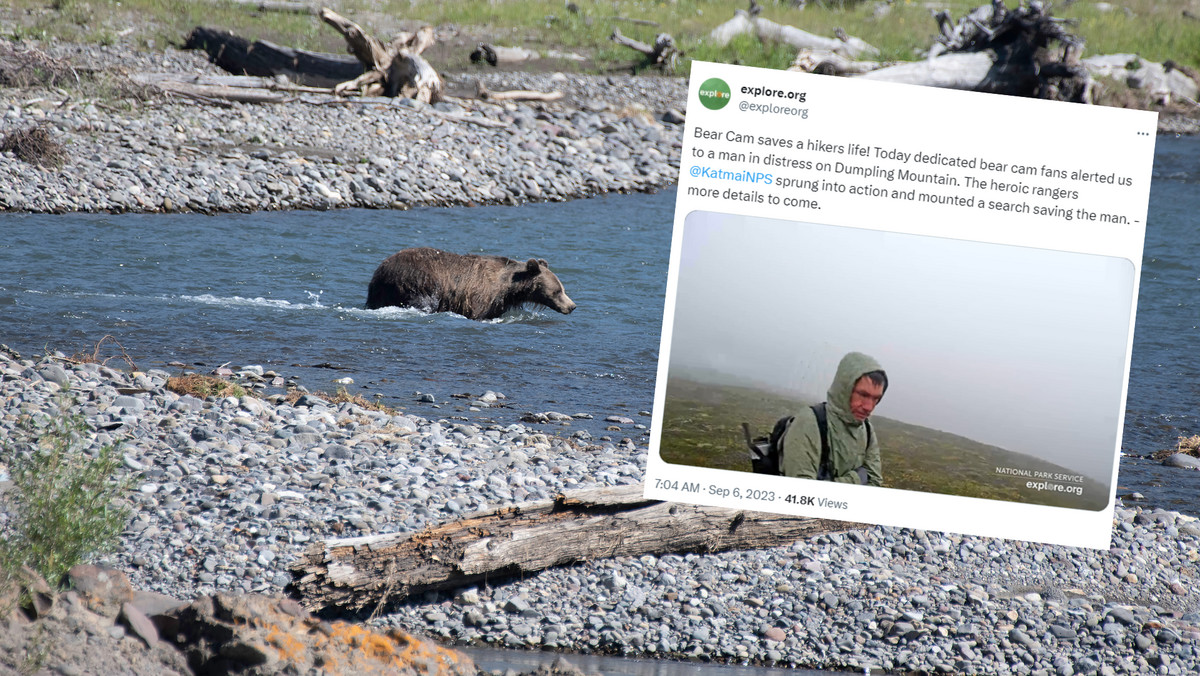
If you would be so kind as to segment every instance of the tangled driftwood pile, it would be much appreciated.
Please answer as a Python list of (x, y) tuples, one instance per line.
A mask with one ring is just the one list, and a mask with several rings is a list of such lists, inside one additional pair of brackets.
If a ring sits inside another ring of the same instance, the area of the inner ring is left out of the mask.
[(342, 94), (352, 91), (360, 91), (364, 96), (383, 95), (391, 97), (402, 96), (430, 103), (436, 102), (443, 97), (444, 85), (439, 75), (420, 54), (435, 43), (433, 27), (426, 25), (411, 33), (401, 32), (387, 46), (364, 31), (360, 26), (325, 7), (320, 13), (321, 19), (340, 32), (346, 40), (349, 52), (356, 57), (365, 69), (362, 75), (335, 86), (335, 93)]
[(265, 77), (285, 77), (288, 82), (305, 86), (329, 88), (338, 95), (356, 92), (366, 96), (404, 96), (430, 103), (441, 100), (445, 86), (436, 71), (420, 54), (434, 43), (432, 26), (424, 26), (411, 33), (403, 31), (386, 44), (369, 34), (354, 22), (327, 8), (321, 8), (320, 18), (341, 33), (353, 58), (289, 48), (264, 41), (251, 42), (230, 32), (198, 27), (191, 32), (185, 43), (185, 49), (204, 49), (214, 63), (232, 74)]
[[(185, 44), (186, 49), (204, 49), (214, 63), (234, 75), (225, 77), (186, 80), (175, 74), (142, 73), (134, 76), (135, 81), (156, 86), (173, 93), (212, 102), (231, 101), (262, 103), (284, 102), (299, 94), (331, 95), (337, 97), (356, 94), (367, 100), (379, 97), (404, 97), (433, 104), (445, 98), (444, 83), (437, 72), (421, 54), (435, 43), (434, 28), (428, 24), (410, 32), (401, 32), (386, 44), (368, 33), (356, 23), (327, 8), (322, 8), (317, 13), (322, 20), (343, 34), (350, 57), (295, 49), (260, 40), (253, 42), (229, 32), (198, 26), (189, 35)], [(492, 92), (480, 86), (477, 97), (484, 100), (529, 100), (552, 101), (562, 97), (559, 92)], [(472, 60), (485, 59), (494, 65), (498, 48), (481, 44)]]
[(1089, 100), (1090, 77), (1078, 59), (1084, 44), (1083, 39), (1067, 31), (1068, 20), (1052, 17), (1041, 2), (1034, 1), (1011, 10), (1000, 0), (993, 0), (992, 4), (978, 7), (954, 24), (945, 10), (934, 15), (940, 32), (926, 60), (892, 66), (868, 72), (865, 78), (1024, 96), (1082, 102)]

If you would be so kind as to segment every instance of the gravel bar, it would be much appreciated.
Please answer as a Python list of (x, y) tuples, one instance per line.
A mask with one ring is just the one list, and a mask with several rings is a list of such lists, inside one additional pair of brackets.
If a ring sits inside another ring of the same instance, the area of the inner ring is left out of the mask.
[[(882, 527), (819, 536), (772, 549), (704, 555), (684, 554), (602, 560), (551, 570), (509, 583), (424, 595), (372, 621), (466, 644), (793, 666), (991, 674), (1196, 673), (1200, 668), (1200, 523), (1188, 515), (1133, 505), (1115, 508), (1112, 549), (1100, 551)], [(166, 390), (166, 371), (128, 372), (51, 357), (35, 361), (0, 353), (0, 435), (10, 439), (24, 422), (60, 414), (64, 405), (87, 418), (90, 448), (119, 442), (126, 470), (135, 476), (131, 519), (118, 550), (105, 561), (128, 573), (135, 586), (184, 600), (218, 591), (279, 593), (290, 578), (287, 568), (316, 539), (410, 531), (479, 510), (551, 496), (562, 489), (629, 484), (642, 481), (647, 451), (631, 442), (594, 444), (535, 432), (521, 425), (479, 426), (376, 412), (307, 395), (289, 405), (278, 396), (198, 399)], [(237, 370), (234, 377), (251, 380), (273, 375), (251, 365)]]
[[(678, 173), (686, 82), (683, 78), (567, 75), (562, 73), (485, 72), (445, 76), (449, 91), (471, 92), (479, 79), (492, 91), (525, 90), (564, 92), (561, 102), (488, 102), (462, 97), (429, 105), (410, 99), (365, 99), (300, 96), (286, 103), (212, 105), (156, 93), (141, 101), (129, 91), (117, 103), (75, 98), (64, 89), (0, 88), (0, 136), (42, 124), (70, 155), (60, 169), (27, 163), (12, 152), (0, 152), (0, 211), (51, 213), (80, 212), (238, 212), (281, 209), (392, 208), (557, 201), (611, 192), (652, 191), (674, 183)], [(113, 79), (130, 72), (165, 71), (187, 76), (220, 74), (197, 53), (168, 50), (160, 55), (77, 45), (46, 48), (47, 55), (64, 63), (86, 64)], [(0, 54), (22, 49), (0, 39)]]

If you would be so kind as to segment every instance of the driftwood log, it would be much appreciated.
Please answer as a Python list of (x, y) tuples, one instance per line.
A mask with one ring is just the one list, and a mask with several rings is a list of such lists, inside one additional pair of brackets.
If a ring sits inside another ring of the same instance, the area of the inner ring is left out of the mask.
[(135, 76), (130, 79), (143, 84), (153, 85), (166, 92), (206, 102), (225, 101), (260, 104), (269, 103), (283, 103), (288, 99), (284, 94), (264, 88), (251, 88), (211, 83), (191, 83), (170, 79), (150, 79)]
[(675, 73), (678, 59), (685, 54), (678, 48), (671, 34), (663, 33), (656, 35), (654, 44), (652, 45), (627, 37), (620, 32), (619, 28), (614, 28), (610, 37), (611, 41), (639, 52), (645, 56), (644, 65), (656, 67), (666, 73)]
[(653, 501), (642, 497), (642, 485), (568, 492), (551, 501), (527, 503), (475, 515), (413, 534), (389, 534), (327, 541), (313, 546), (290, 569), (294, 579), (287, 589), (309, 610), (339, 609), (355, 611), (382, 606), (412, 594), (498, 580), (555, 566), (602, 558), (676, 552), (711, 552), (768, 547), (790, 543), (801, 537), (852, 528), (848, 522), (785, 516), (758, 512)]
[(743, 34), (755, 34), (754, 18), (756, 18), (757, 12), (753, 16), (745, 10), (736, 9), (733, 18), (715, 27), (709, 35), (710, 40), (719, 46), (725, 46), (736, 37)]
[(789, 69), (826, 75), (859, 75), (880, 69), (884, 64), (879, 62), (854, 60), (838, 53), (826, 50), (815, 50), (803, 49), (798, 52)]
[(762, 42), (779, 42), (798, 49), (822, 49), (845, 55), (851, 58), (857, 58), (864, 55), (873, 56), (879, 53), (878, 49), (858, 38), (849, 36), (839, 30), (834, 38), (818, 36), (794, 27), (780, 24), (759, 17), (752, 20), (757, 35)]
[(343, 82), (335, 87), (335, 92), (341, 94), (357, 90), (364, 96), (382, 95), (390, 97), (402, 96), (433, 104), (444, 97), (444, 84), (434, 68), (420, 54), (434, 43), (433, 27), (426, 25), (412, 33), (401, 32), (387, 46), (367, 33), (357, 24), (326, 7), (321, 9), (320, 16), (323, 21), (340, 32), (347, 42), (348, 50), (363, 66), (364, 72), (352, 80)]
[(129, 80), (140, 85), (156, 87), (162, 91), (210, 103), (229, 102), (254, 103), (282, 103), (294, 100), (299, 94), (333, 95), (333, 88), (296, 85), (285, 79), (254, 76), (224, 75), (191, 75), (178, 73), (144, 72), (129, 74)]
[(832, 52), (846, 58), (855, 59), (865, 56), (874, 56), (880, 52), (877, 48), (856, 37), (849, 36), (839, 29), (832, 38), (816, 35), (792, 26), (780, 24), (758, 16), (761, 8), (752, 0), (750, 10), (736, 10), (732, 19), (715, 27), (710, 34), (710, 40), (719, 45), (726, 45), (735, 37), (742, 34), (754, 34), (763, 42), (777, 42), (786, 44), (800, 50), (812, 50)]
[(317, 6), (305, 3), (283, 0), (228, 0), (234, 4), (245, 6), (253, 11), (266, 12), (277, 12), (307, 14), (317, 14)]
[(949, 54), (933, 59), (898, 64), (861, 74), (864, 79), (871, 79), (909, 84), (966, 90), (978, 90), (996, 66), (994, 54), (983, 52)]
[(520, 63), (528, 61), (537, 60), (540, 56), (538, 52), (518, 47), (508, 47), (492, 45), (488, 43), (479, 43), (469, 56), (472, 63), (485, 62), (492, 66), (496, 66), (502, 63)]
[(524, 90), (490, 91), (482, 81), (476, 81), (477, 97), (481, 100), (494, 102), (499, 101), (534, 101), (551, 102), (561, 99), (563, 95), (562, 91), (548, 92), (541, 92)]
[(332, 87), (339, 83), (354, 79), (363, 73), (364, 68), (358, 60), (347, 56), (308, 51), (281, 46), (262, 40), (252, 42), (231, 32), (204, 27), (197, 27), (186, 37), (184, 49), (203, 49), (214, 64), (232, 74), (266, 77), (283, 76), (297, 84), (321, 87)]

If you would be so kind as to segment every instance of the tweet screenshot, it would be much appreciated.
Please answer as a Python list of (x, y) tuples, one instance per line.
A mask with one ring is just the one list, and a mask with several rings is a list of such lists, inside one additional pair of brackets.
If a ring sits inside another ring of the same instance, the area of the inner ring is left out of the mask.
[(1110, 541), (1157, 121), (1156, 113), (700, 62), (693, 62), (675, 214), (645, 496), (653, 499), (1105, 549)]

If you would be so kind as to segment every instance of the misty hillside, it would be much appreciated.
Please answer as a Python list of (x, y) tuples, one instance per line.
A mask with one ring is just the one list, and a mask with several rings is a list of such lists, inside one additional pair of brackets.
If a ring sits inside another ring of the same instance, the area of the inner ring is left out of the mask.
[[(871, 421), (880, 442), (884, 486), (899, 489), (1093, 510), (1106, 507), (1109, 487), (1085, 477), (1081, 496), (1026, 488), (1026, 482), (1036, 479), (998, 474), (996, 467), (1017, 468), (1034, 472), (1073, 474), (1079, 473), (1031, 456), (980, 443), (961, 436), (873, 415)], [(660, 449), (665, 462), (739, 471), (752, 471), (740, 424), (748, 421), (753, 435), (767, 435), (780, 417), (792, 414), (816, 401), (802, 401), (763, 389), (727, 383), (715, 384), (683, 378), (671, 378), (668, 382)]]

